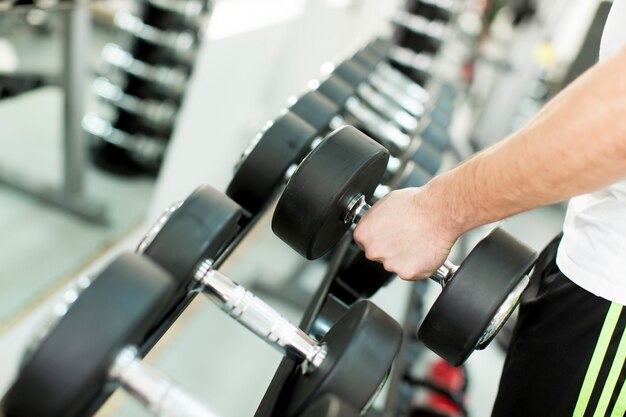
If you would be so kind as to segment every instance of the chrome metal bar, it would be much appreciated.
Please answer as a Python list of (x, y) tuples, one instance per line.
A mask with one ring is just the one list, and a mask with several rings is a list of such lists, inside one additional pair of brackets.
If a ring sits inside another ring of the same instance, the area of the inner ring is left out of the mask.
[(138, 356), (136, 348), (132, 347), (125, 347), (117, 356), (109, 373), (110, 377), (117, 382), (130, 394), (148, 408), (151, 413), (160, 417), (217, 417), (214, 413), (207, 410), (204, 405), (176, 385), (166, 375), (142, 362)]
[(271, 307), (248, 290), (233, 281), (213, 268), (211, 260), (205, 260), (196, 271), (195, 280), (203, 286), (203, 292), (226, 313), (283, 354), (301, 363), (304, 372), (312, 371), (321, 365), (326, 356), (326, 350), (324, 346), (320, 345), (299, 328), (291, 323)]

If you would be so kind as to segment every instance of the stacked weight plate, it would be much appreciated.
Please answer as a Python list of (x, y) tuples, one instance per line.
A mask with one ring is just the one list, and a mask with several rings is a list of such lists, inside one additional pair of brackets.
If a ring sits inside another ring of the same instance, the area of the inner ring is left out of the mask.
[(145, 0), (139, 4), (136, 13), (118, 12), (113, 16), (114, 25), (121, 33), (119, 43), (108, 43), (102, 50), (102, 68), (92, 87), (95, 95), (113, 110), (108, 118), (92, 113), (83, 118), (83, 126), (92, 138), (92, 155), (95, 163), (102, 168), (120, 174), (129, 175), (146, 173), (154, 174), (158, 171), (170, 137), (188, 80), (192, 71), (196, 55), (202, 36), (202, 30), (210, 11), (210, 0)]

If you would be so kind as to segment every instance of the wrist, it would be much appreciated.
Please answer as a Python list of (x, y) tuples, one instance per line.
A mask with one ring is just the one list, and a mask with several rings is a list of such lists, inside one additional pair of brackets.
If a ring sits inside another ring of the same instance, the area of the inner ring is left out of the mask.
[(432, 214), (433, 220), (438, 228), (443, 231), (446, 237), (454, 241), (463, 234), (474, 227), (469, 220), (471, 218), (466, 211), (467, 208), (458, 200), (459, 195), (449, 178), (445, 174), (434, 178), (422, 188), (427, 209)]

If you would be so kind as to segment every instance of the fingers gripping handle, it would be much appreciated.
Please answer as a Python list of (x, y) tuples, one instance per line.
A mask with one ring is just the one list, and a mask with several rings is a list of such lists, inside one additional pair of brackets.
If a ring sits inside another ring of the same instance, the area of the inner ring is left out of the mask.
[[(371, 207), (370, 205), (366, 203), (365, 198), (361, 193), (353, 198), (346, 209), (343, 221), (347, 224), (357, 224)], [(446, 260), (443, 265), (438, 268), (429, 278), (440, 284), (443, 288), (453, 276), (458, 267), (450, 261)]]
[(319, 367), (326, 356), (326, 350), (324, 346), (318, 344), (304, 332), (294, 325), (248, 290), (212, 268), (212, 262), (208, 260), (201, 264), (195, 278), (203, 285), (205, 294), (229, 315), (282, 353), (302, 364), (303, 372), (309, 372)]

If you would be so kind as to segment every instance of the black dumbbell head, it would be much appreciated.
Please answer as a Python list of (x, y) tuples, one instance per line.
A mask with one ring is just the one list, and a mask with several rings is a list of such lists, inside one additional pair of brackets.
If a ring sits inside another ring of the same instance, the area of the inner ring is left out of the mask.
[(318, 134), (324, 134), (328, 131), (331, 120), (340, 113), (340, 108), (329, 99), (322, 94), (314, 90), (311, 90), (300, 97), (290, 106), (290, 110), (312, 126)]
[(349, 229), (349, 225), (344, 223), (345, 213), (353, 199), (359, 195), (369, 198), (381, 180), (386, 170), (389, 154), (385, 148), (352, 126), (347, 126), (334, 131), (314, 150), (304, 159), (289, 181), (277, 205), (273, 216), (272, 227), (275, 234), (308, 259), (316, 259), (330, 250)]
[(442, 154), (432, 145), (430, 143), (423, 140), (413, 140), (408, 148), (404, 152), (402, 158), (404, 160), (409, 160), (413, 162), (418, 166), (422, 168), (432, 176), (438, 172), (441, 166), (443, 159)]
[(341, 266), (338, 271), (336, 279), (341, 286), (347, 286), (347, 291), (355, 296), (352, 300), (344, 300), (347, 302), (353, 302), (359, 298), (367, 298), (372, 296), (381, 288), (390, 282), (394, 274), (384, 269), (383, 264), (367, 259), (364, 252), (354, 244), (353, 246), (344, 259)]
[(242, 215), (241, 208), (225, 195), (209, 186), (205, 185), (195, 190), (169, 218), (145, 249), (144, 254), (169, 272), (178, 283), (178, 298), (182, 298), (188, 291), (193, 279), (196, 267), (204, 260), (217, 258), (225, 247), (240, 230), (239, 221)]
[(253, 148), (243, 155), (237, 167), (233, 177), (227, 189), (226, 194), (251, 213), (255, 214), (261, 210), (284, 180), (286, 172), (292, 164), (300, 162), (310, 151), (313, 140), (317, 137), (318, 131), (293, 112), (288, 111), (275, 120), (259, 137), (257, 142), (253, 143)]
[(420, 131), (419, 136), (438, 150), (438, 151), (443, 152), (449, 149), (451, 145), (451, 139), (447, 130), (432, 119), (427, 116), (429, 119), (424, 119), (421, 124), (423, 126)]
[(5, 417), (71, 417), (81, 415), (90, 402), (103, 388), (108, 379), (109, 370), (117, 353), (126, 346), (137, 343), (144, 339), (149, 328), (153, 327), (155, 318), (161, 314), (164, 304), (171, 297), (174, 284), (169, 274), (149, 261), (137, 255), (128, 254), (118, 258), (109, 265), (78, 298), (25, 362), (17, 378), (3, 399), (2, 408)]
[(349, 59), (341, 63), (334, 68), (333, 74), (338, 76), (349, 84), (353, 87), (357, 87), (368, 79), (372, 71), (370, 71), (353, 60)]
[(341, 319), (330, 329), (321, 342), (326, 345), (328, 354), (319, 368), (308, 374), (297, 373), (289, 383), (291, 387), (291, 394), (288, 399), (287, 416), (296, 416), (324, 395), (333, 394), (344, 401), (346, 405), (360, 412), (369, 404), (380, 388), (388, 373), (402, 341), (402, 330), (399, 324), (383, 311), (369, 301), (359, 301), (351, 307)]
[(348, 99), (354, 96), (354, 88), (345, 81), (336, 75), (331, 74), (329, 77), (320, 83), (316, 90), (342, 109), (346, 106)]
[[(418, 338), (430, 349), (454, 366), (460, 366), (478, 346), (486, 330), (496, 313), (512, 291), (531, 269), (537, 259), (537, 254), (502, 229), (496, 228), (489, 235), (479, 242), (461, 264), (451, 280), (447, 284), (427, 314), (418, 332)], [(486, 347), (487, 341), (481, 347)]]
[(387, 56), (390, 52), (394, 45), (392, 41), (378, 37), (375, 39), (366, 46), (366, 49), (370, 51), (375, 52), (382, 56)]
[(361, 49), (353, 55), (353, 61), (365, 68), (369, 71), (374, 71), (378, 64), (384, 59), (380, 55), (376, 55), (372, 53), (367, 49)]

